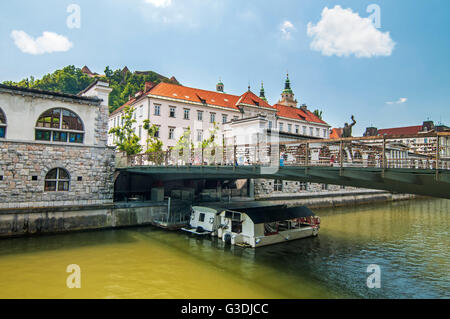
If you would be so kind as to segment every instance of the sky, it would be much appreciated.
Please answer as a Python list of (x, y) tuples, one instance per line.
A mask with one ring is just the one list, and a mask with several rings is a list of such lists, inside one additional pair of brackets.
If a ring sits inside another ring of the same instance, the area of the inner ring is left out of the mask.
[(383, 128), (417, 125), (428, 119), (450, 125), (450, 43), (448, 34), (450, 30), (450, 1), (422, 0), (351, 1), (301, 0), (292, 1), (254, 0), (55, 0), (1, 1), (0, 10), (0, 82), (8, 80), (17, 81), (29, 76), (40, 77), (68, 65), (87, 66), (94, 72), (103, 73), (106, 66), (115, 69), (127, 66), (131, 70), (152, 70), (169, 77), (174, 76), (184, 85), (213, 91), (219, 79), (223, 80), (226, 93), (241, 95), (247, 90), (249, 83), (253, 92), (258, 93), (263, 80), (267, 99), (272, 104), (278, 102), (288, 71), (292, 88), (299, 103), (323, 111), (323, 118), (333, 127), (341, 127), (354, 115), (357, 122), (353, 132), (355, 136), (362, 135), (368, 125)]

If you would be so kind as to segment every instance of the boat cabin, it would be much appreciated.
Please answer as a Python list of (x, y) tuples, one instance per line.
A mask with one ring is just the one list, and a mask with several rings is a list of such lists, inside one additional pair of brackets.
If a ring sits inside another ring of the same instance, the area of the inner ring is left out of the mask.
[(228, 243), (237, 245), (253, 247), (258, 247), (317, 235), (320, 227), (320, 218), (316, 216), (310, 209), (304, 206), (300, 207), (272, 206), (274, 207), (261, 207), (241, 209), (239, 211), (225, 210), (220, 213), (220, 225), (217, 233), (219, 238)]

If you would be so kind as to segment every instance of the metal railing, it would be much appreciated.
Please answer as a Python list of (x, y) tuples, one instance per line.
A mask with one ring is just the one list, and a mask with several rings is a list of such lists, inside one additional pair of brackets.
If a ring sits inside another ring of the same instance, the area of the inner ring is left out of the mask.
[[(256, 143), (236, 145), (230, 142), (225, 145), (202, 148), (170, 150), (146, 154), (133, 155), (126, 158), (126, 166), (130, 167), (143, 166), (241, 166), (249, 165), (270, 166), (276, 165), (285, 166), (350, 167), (375, 168), (399, 168), (436, 170), (436, 174), (441, 170), (450, 170), (450, 132), (413, 135), (407, 135), (383, 137), (367, 137), (317, 140), (302, 140), (274, 143), (266, 142), (264, 136), (259, 136)], [(418, 139), (423, 139), (420, 150), (416, 147)]]

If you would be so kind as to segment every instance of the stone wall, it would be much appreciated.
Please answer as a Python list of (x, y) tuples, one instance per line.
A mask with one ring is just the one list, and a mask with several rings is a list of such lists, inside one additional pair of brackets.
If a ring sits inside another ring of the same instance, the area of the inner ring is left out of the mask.
[(274, 184), (275, 180), (258, 179), (255, 182), (255, 197), (266, 197), (267, 195), (288, 194), (299, 194), (316, 193), (334, 191), (339, 191), (339, 192), (356, 190), (359, 188), (351, 187), (347, 186), (344, 188), (339, 185), (328, 185), (316, 183), (304, 183), (296, 181), (282, 181), (282, 191), (276, 190)]
[[(58, 145), (29, 142), (0, 141), (0, 192), (0, 209), (85, 205), (112, 203), (113, 197), (114, 151), (106, 147), (94, 147), (78, 145)], [(70, 182), (69, 191), (49, 192), (44, 192), (45, 176), (52, 168), (64, 168), (70, 175)], [(106, 134), (98, 132), (102, 140), (106, 140)]]

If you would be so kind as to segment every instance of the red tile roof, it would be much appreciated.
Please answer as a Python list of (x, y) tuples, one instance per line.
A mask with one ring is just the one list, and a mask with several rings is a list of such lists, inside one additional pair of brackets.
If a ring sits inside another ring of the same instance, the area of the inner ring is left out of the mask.
[(331, 131), (330, 135), (330, 139), (337, 139), (341, 138), (343, 133), (343, 129), (341, 128), (333, 128)]
[(274, 107), (269, 104), (265, 101), (263, 100), (252, 92), (250, 91), (248, 91), (242, 95), (241, 96), (238, 102), (254, 106), (259, 106), (273, 109)]
[(317, 123), (324, 124), (328, 125), (327, 124), (326, 122), (322, 120), (313, 113), (308, 110), (303, 110), (299, 108), (288, 106), (283, 105), (279, 104), (275, 104), (274, 107), (279, 110), (278, 115), (279, 116), (294, 119), (300, 120)]
[(383, 135), (403, 135), (418, 134), (421, 130), (423, 125), (419, 125), (417, 126), (400, 127), (396, 128), (380, 129), (378, 131), (378, 135), (382, 136)]
[(206, 103), (212, 105), (234, 109), (238, 109), (236, 105), (239, 99), (239, 96), (232, 95), (213, 91), (210, 91), (183, 86), (166, 83), (160, 83), (152, 89), (148, 94), (187, 101), (201, 103)]

